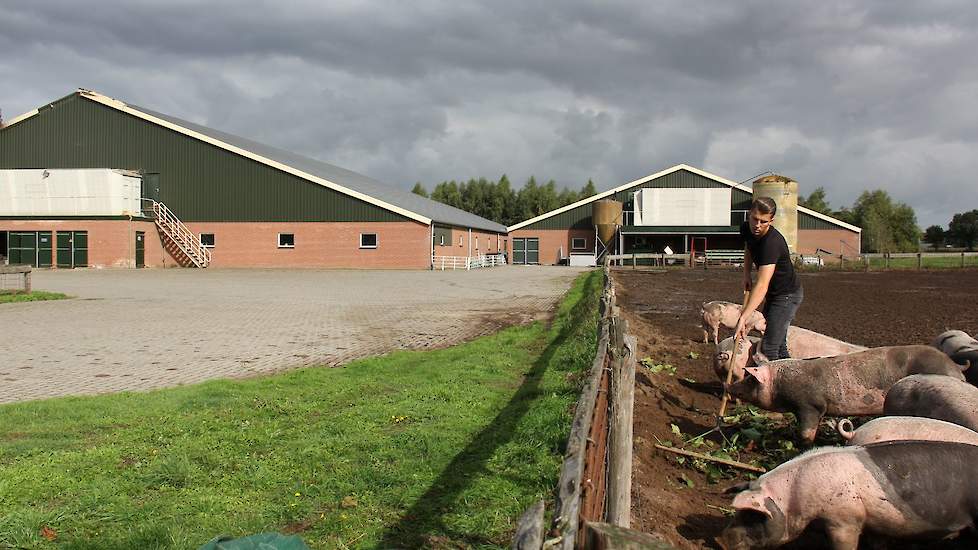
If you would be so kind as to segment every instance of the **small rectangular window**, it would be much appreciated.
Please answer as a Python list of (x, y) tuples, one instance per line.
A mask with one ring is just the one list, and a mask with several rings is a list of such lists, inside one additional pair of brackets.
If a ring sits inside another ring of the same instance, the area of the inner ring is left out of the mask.
[(199, 236), (201, 245), (208, 248), (214, 248), (215, 244), (215, 235), (212, 233), (201, 233)]
[(572, 250), (582, 250), (586, 249), (586, 238), (572, 238)]
[(445, 244), (445, 237), (444, 235), (440, 235), (439, 245), (442, 246), (446, 245)]
[(460, 235), (459, 238), (459, 247), (462, 247), (463, 245), (463, 236)]
[(295, 248), (295, 241), (294, 234), (288, 233), (279, 233), (278, 236), (278, 248)]
[(360, 236), (360, 248), (365, 249), (372, 249), (377, 248), (378, 244), (378, 238), (377, 234), (373, 233), (361, 233)]

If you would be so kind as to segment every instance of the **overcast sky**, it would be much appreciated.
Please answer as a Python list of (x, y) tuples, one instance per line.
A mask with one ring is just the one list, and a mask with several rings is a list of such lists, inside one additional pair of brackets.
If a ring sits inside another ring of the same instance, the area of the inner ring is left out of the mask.
[(738, 182), (770, 169), (798, 179), (803, 195), (822, 185), (832, 207), (850, 206), (861, 191), (882, 188), (916, 208), (919, 225), (946, 224), (953, 213), (978, 208), (978, 62), (978, 4), (972, 1), (732, 2), (663, 1), (539, 2), (497, 0), (471, 4), (459, 0), (363, 3), (354, 1), (244, 2), (229, 0), (25, 1), (0, 0), (0, 108), (8, 119), (83, 87), (126, 101), (330, 162), (406, 188), (421, 180), (430, 190), (440, 180), (507, 175), (519, 186), (532, 174), (577, 189), (592, 177), (600, 191), (683, 162)]

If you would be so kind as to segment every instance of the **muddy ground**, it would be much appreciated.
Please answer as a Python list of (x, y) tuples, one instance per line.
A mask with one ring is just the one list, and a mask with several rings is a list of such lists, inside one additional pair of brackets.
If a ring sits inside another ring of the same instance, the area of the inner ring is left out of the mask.
[[(648, 358), (647, 366), (639, 366), (636, 383), (632, 527), (660, 535), (678, 548), (716, 548), (713, 541), (729, 520), (727, 513), (732, 496), (721, 494), (725, 488), (748, 478), (739, 470), (706, 468), (704, 463), (679, 462), (677, 456), (654, 448), (657, 441), (677, 445), (714, 427), (720, 400), (720, 384), (712, 369), (713, 344), (703, 344), (699, 313), (701, 302), (718, 299), (741, 302), (741, 271), (737, 269), (684, 270), (659, 272), (625, 269), (614, 271), (619, 304), (633, 334), (639, 338), (639, 358)], [(849, 273), (827, 272), (801, 274), (806, 296), (794, 324), (868, 347), (928, 343), (943, 330), (956, 329), (978, 334), (978, 270), (950, 270), (946, 271)], [(774, 465), (795, 455), (801, 446), (795, 437), (793, 419), (774, 416), (768, 437), (753, 445), (741, 446), (733, 459)], [(917, 548), (978, 548), (978, 537), (968, 534), (955, 541), (913, 545)], [(815, 527), (788, 548), (826, 548), (827, 540)], [(908, 544), (864, 536), (862, 545), (874, 548), (909, 548)], [(841, 439), (824, 425), (815, 445), (841, 444)], [(718, 434), (710, 434), (708, 443), (692, 449), (709, 452), (725, 444)], [(734, 410), (749, 420), (750, 416), (743, 406)], [(724, 430), (728, 439), (739, 429)]]

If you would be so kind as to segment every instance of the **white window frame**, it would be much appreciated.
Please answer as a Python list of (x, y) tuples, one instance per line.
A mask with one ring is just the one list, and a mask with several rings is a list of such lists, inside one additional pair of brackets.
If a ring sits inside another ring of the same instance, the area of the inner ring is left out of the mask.
[[(283, 249), (281, 248), (288, 249), (295, 249), (295, 233), (278, 233), (278, 238), (277, 245), (278, 243), (278, 248)], [(292, 244), (288, 245), (282, 245), (282, 235), (292, 235)]]
[[(202, 247), (209, 248), (214, 248), (216, 244), (216, 235), (213, 233), (199, 233), (198, 237), (200, 243)], [(202, 236), (206, 234), (211, 235), (212, 239), (212, 244), (204, 244)]]
[[(587, 250), (587, 242), (586, 238), (580, 237), (572, 237), (571, 250)], [(582, 246), (576, 246), (575, 243), (577, 241), (582, 241)]]
[[(378, 248), (379, 244), (379, 235), (376, 233), (360, 233), (359, 242), (359, 249), (374, 249)], [(375, 245), (364, 245), (363, 238), (366, 235), (374, 235)]]

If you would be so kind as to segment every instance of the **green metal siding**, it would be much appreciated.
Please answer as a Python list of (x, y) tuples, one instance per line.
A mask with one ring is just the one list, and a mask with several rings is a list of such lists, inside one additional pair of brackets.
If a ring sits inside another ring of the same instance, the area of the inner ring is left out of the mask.
[(159, 173), (159, 198), (184, 221), (248, 221), (259, 222), (282, 221), (404, 221), (408, 218), (157, 125), (73, 94), (41, 109), (37, 115), (0, 131), (0, 168), (117, 168)]
[(832, 230), (845, 229), (845, 228), (831, 223), (811, 215), (799, 211), (797, 219), (798, 227), (799, 230)]
[[(609, 197), (622, 202), (626, 211), (631, 209), (632, 194), (640, 188), (684, 188), (688, 189), (703, 188), (729, 188), (727, 185), (685, 170), (679, 170), (664, 176), (638, 184), (628, 189), (616, 193)], [(520, 228), (529, 230), (550, 229), (590, 229), (594, 227), (591, 220), (593, 201), (527, 226)], [(732, 189), (731, 200), (731, 209), (749, 209), (751, 194), (737, 189)]]

